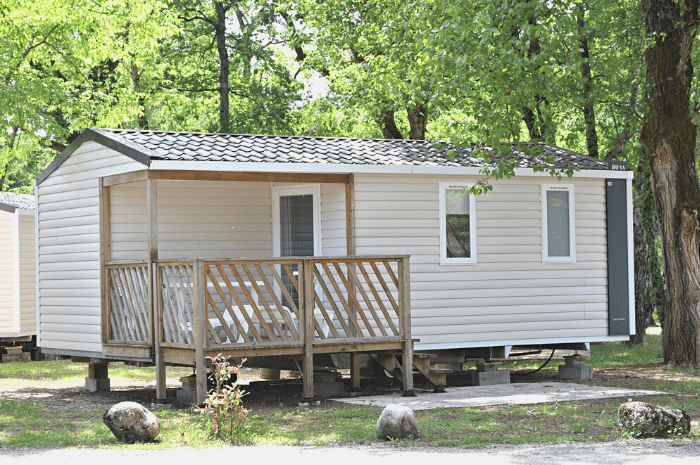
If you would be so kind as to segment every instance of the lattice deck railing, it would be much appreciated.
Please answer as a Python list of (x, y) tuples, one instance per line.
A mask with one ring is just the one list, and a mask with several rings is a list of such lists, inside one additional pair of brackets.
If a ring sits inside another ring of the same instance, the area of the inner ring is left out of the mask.
[[(195, 348), (195, 332), (198, 325), (204, 325), (204, 351), (224, 351), (266, 347), (297, 347), (307, 344), (317, 345), (402, 340), (410, 306), (405, 301), (407, 281), (407, 257), (297, 257), (260, 260), (158, 260), (154, 266), (155, 297), (154, 302), (161, 327), (161, 343), (169, 348)], [(148, 267), (146, 262), (108, 264), (106, 268), (109, 281), (107, 342), (144, 343), (152, 340), (153, 334), (148, 302)]]

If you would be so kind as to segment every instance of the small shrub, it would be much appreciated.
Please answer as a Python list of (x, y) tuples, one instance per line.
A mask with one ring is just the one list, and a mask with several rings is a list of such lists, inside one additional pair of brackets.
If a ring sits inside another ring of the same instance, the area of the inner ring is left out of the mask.
[(201, 412), (202, 416), (210, 423), (210, 435), (218, 439), (226, 439), (233, 443), (245, 442), (246, 421), (249, 410), (243, 407), (242, 398), (246, 393), (240, 389), (236, 382), (229, 386), (227, 382), (234, 373), (238, 375), (245, 359), (238, 365), (231, 365), (223, 355), (219, 354), (212, 362), (216, 386), (210, 393)]

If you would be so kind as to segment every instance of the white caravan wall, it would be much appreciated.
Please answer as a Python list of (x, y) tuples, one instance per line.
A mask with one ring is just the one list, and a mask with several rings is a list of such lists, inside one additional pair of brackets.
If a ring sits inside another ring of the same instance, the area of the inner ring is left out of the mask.
[[(160, 259), (229, 258), (267, 258), (272, 256), (272, 235), (271, 196), (270, 183), (201, 181), (173, 181), (157, 180), (158, 212), (158, 250)], [(112, 260), (147, 260), (146, 182), (144, 181), (110, 187)]]
[(439, 210), (439, 182), (465, 183), (465, 178), (452, 177), (355, 175), (355, 218), (356, 254), (411, 254), (412, 336), (421, 339), (416, 348), (437, 348), (486, 346), (547, 339), (578, 338), (605, 338), (608, 332), (607, 309), (607, 278), (605, 198), (604, 180), (568, 179), (562, 182), (575, 185), (576, 263), (542, 263), (542, 240), (540, 184), (555, 184), (556, 179), (521, 177), (495, 182), (493, 191), (476, 198), (477, 265), (440, 265)]
[(100, 305), (99, 197), (98, 177), (145, 169), (144, 165), (93, 142), (82, 145), (57, 169), (37, 187), (36, 194), (39, 235), (37, 256), (39, 269), (38, 288), (39, 345), (43, 348), (101, 353)]
[(321, 226), (322, 254), (325, 256), (347, 256), (346, 225), (345, 184), (321, 184)]
[(15, 332), (14, 325), (14, 293), (13, 289), (14, 283), (14, 238), (13, 227), (15, 214), (0, 210), (0, 334), (10, 334)]
[(34, 210), (18, 210), (19, 214), (19, 288), (20, 310), (20, 333), (30, 333), (34, 334), (36, 331), (36, 263), (35, 240), (35, 223)]

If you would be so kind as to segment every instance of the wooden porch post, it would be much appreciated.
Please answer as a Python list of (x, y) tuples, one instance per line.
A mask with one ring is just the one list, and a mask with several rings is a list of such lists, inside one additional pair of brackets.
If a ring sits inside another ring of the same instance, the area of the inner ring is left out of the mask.
[[(349, 256), (355, 256), (355, 230), (354, 225), (355, 221), (354, 212), (354, 175), (349, 173), (348, 181), (345, 185), (346, 215), (346, 254)], [(360, 386), (360, 355), (357, 351), (350, 354), (350, 366), (351, 390), (359, 390)], [(350, 324), (351, 332), (348, 336), (357, 336), (354, 326)], [(355, 284), (353, 280), (350, 292), (355, 293)], [(351, 303), (351, 310), (354, 314), (354, 304)], [(354, 302), (351, 298), (349, 302)], [(350, 264), (347, 266), (355, 266)]]
[(304, 400), (309, 400), (314, 398), (313, 362), (314, 320), (314, 297), (313, 274), (313, 265), (309, 259), (304, 259), (302, 263), (303, 269), (303, 313), (304, 329), (303, 334), (304, 346), (303, 369), (303, 396)]
[(413, 346), (411, 328), (411, 313), (410, 290), (410, 262), (409, 257), (404, 257), (399, 263), (399, 267), (398, 271), (399, 277), (399, 292), (401, 300), (401, 323), (404, 339), (403, 358), (402, 362), (403, 370), (403, 383), (404, 395), (415, 395), (413, 392)]
[(109, 277), (106, 268), (105, 263), (111, 260), (111, 223), (110, 200), (110, 187), (104, 185), (102, 177), (98, 179), (99, 192), (100, 224), (100, 266), (101, 288), (101, 320), (102, 342), (106, 343), (109, 338)]
[(193, 270), (194, 278), (194, 333), (195, 355), (196, 395), (196, 401), (199, 406), (205, 401), (207, 394), (207, 376), (205, 355), (206, 329), (206, 309), (205, 292), (206, 280), (203, 260), (199, 259), (195, 261)]
[(148, 269), (149, 291), (149, 311), (152, 317), (152, 331), (154, 335), (156, 378), (156, 400), (162, 400), (166, 399), (166, 374), (165, 365), (161, 348), (161, 343), (163, 339), (162, 320), (159, 315), (159, 306), (157, 301), (159, 293), (156, 285), (157, 281), (158, 239), (157, 208), (157, 180), (151, 178), (149, 173), (149, 177), (147, 181), (147, 206), (148, 240), (149, 262)]

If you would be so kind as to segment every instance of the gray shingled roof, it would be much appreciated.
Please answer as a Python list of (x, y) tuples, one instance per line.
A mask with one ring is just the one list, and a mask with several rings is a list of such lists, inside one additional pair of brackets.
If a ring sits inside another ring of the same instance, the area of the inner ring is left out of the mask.
[(18, 208), (28, 210), (35, 210), (35, 200), (33, 196), (24, 194), (18, 194), (6, 192), (0, 192), (0, 205), (4, 205), (13, 209)]
[[(482, 167), (486, 164), (476, 156), (475, 148), (471, 147), (459, 150), (454, 160), (448, 156), (448, 146), (425, 141), (286, 136), (243, 135), (100, 129), (91, 129), (106, 138), (125, 145), (147, 156), (150, 160), (239, 162), (362, 165), (473, 167)], [(557, 168), (565, 168), (572, 165), (580, 169), (595, 170), (609, 170), (607, 163), (568, 150), (539, 143), (512, 143), (512, 156), (520, 159), (520, 167), (531, 167), (537, 164), (546, 164), (543, 157), (551, 155)]]

